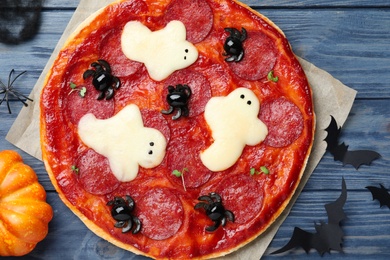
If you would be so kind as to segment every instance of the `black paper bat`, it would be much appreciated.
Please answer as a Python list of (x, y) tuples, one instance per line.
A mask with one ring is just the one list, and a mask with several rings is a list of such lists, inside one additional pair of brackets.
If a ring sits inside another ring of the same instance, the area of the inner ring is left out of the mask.
[(369, 150), (365, 150), (349, 151), (348, 148), (349, 146), (344, 143), (339, 144), (339, 141), (338, 141), (341, 130), (341, 127), (338, 127), (335, 119), (331, 115), (331, 121), (328, 127), (325, 130), (329, 133), (325, 139), (327, 146), (326, 150), (330, 152), (334, 156), (334, 160), (341, 161), (344, 165), (348, 164), (352, 165), (357, 169), (363, 164), (370, 165), (372, 161), (381, 157), (379, 153)]
[(325, 253), (334, 250), (342, 252), (341, 244), (342, 244), (344, 233), (340, 226), (340, 222), (347, 218), (343, 208), (347, 198), (347, 191), (344, 178), (342, 181), (342, 191), (340, 197), (334, 202), (324, 205), (328, 216), (328, 223), (315, 224), (316, 233), (308, 232), (297, 227), (294, 230), (290, 241), (282, 248), (272, 253), (273, 254), (278, 254), (297, 247), (302, 247), (308, 254), (311, 249), (316, 249), (321, 256)]
[(371, 192), (373, 199), (374, 200), (378, 200), (380, 203), (380, 207), (384, 206), (388, 206), (386, 207), (390, 208), (390, 195), (387, 190), (384, 186), (380, 184), (380, 187), (370, 186), (365, 187)]

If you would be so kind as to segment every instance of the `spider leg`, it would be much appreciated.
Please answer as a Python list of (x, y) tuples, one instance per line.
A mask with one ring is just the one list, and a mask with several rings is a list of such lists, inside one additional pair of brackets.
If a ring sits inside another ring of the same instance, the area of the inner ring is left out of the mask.
[(114, 88), (117, 89), (121, 86), (121, 83), (119, 79), (120, 78), (114, 77), (113, 78), (114, 84), (115, 82)]
[(109, 99), (113, 98), (114, 94), (114, 89), (111, 87), (110, 86), (107, 90), (106, 96), (106, 100), (111, 100)]
[(214, 225), (204, 228), (207, 230), (205, 231), (212, 232), (214, 231), (220, 226), (221, 222), (219, 221), (215, 221)]
[(97, 99), (98, 100), (102, 100), (105, 96), (105, 92), (103, 91), (101, 91), (98, 96)]
[(13, 90), (9, 90), (8, 93), (9, 93), (15, 97), (21, 102), (23, 103), (23, 105), (27, 107), (28, 105), (25, 101), (20, 98), (21, 96), (31, 101), (32, 101), (32, 100), (23, 95), (17, 91)]
[(241, 31), (241, 35), (240, 40), (242, 41), (246, 40), (247, 37), (247, 33), (246, 29), (242, 27)]
[(238, 58), (237, 56), (235, 61), (237, 62), (242, 60), (244, 56), (244, 51), (242, 51), (238, 56)]
[(166, 114), (171, 114), (173, 111), (174, 109), (171, 105), (168, 110), (161, 110), (161, 113)]
[(211, 197), (207, 195), (203, 195), (202, 197), (201, 195), (198, 199), (198, 200), (203, 201), (205, 201), (209, 203), (213, 203), (214, 202), (212, 198)]
[(95, 70), (101, 70), (102, 68), (102, 67), (99, 63), (95, 62), (94, 62), (90, 65), (95, 68), (97, 69)]
[(122, 228), (122, 233), (125, 233), (129, 231), (129, 229), (130, 231), (133, 225), (131, 220), (130, 220), (126, 222), (128, 224)]
[(190, 116), (189, 115), (189, 111), (188, 107), (183, 107), (182, 110), (182, 115), (186, 117)]
[(188, 100), (190, 98), (192, 94), (192, 90), (191, 89), (188, 85), (184, 85), (184, 88), (187, 94)]
[(212, 192), (211, 194), (210, 192), (210, 196), (213, 200), (214, 198), (217, 202), (221, 202), (222, 198), (216, 193)]
[[(6, 98), (6, 94), (5, 94), (0, 102), (0, 106), (2, 103)], [(5, 93), (6, 92), (2, 92), (1, 94)]]
[(241, 38), (241, 34), (240, 31), (235, 28), (225, 28), (225, 31), (229, 32), (232, 37), (237, 38)]
[(197, 209), (202, 208), (206, 210), (208, 206), (208, 204), (204, 202), (201, 202), (197, 203), (194, 207), (194, 209)]
[(137, 217), (133, 216), (132, 219), (135, 224), (136, 225), (134, 230), (131, 232), (134, 234), (138, 233), (141, 229), (142, 225), (140, 221)]
[(34, 101), (32, 99), (26, 96), (18, 91), (17, 91), (13, 89), (11, 90), (13, 91), (9, 91), (13, 94), (15, 95), (13, 96), (17, 95), (18, 97), (22, 97), (30, 101)]
[(83, 78), (84, 80), (89, 77), (93, 75), (95, 72), (94, 70), (86, 70), (83, 74)]
[(233, 55), (227, 58), (225, 58), (225, 61), (229, 62), (236, 61), (237, 60), (237, 56)]
[(27, 72), (25, 71), (24, 71), (17, 75), (12, 81), (13, 82), (10, 82), (11, 76), (14, 72), (14, 69), (12, 69), (9, 75), (8, 83), (8, 87), (11, 88), (11, 87), (16, 80), (22, 75), (25, 73)]
[(4, 86), (6, 85), (1, 81), (0, 80), (0, 84), (2, 88), (2, 91), (0, 93), (1, 94), (5, 93), (8, 88), (6, 87), (8, 86)]
[(177, 115), (175, 115), (171, 118), (174, 120), (176, 120), (181, 117), (182, 113), (182, 112), (181, 108), (178, 108), (178, 110), (176, 114)]
[(227, 221), (226, 217), (223, 217), (221, 221), (221, 225), (224, 226), (226, 225), (226, 221)]
[(236, 221), (235, 220), (235, 217), (233, 213), (229, 210), (225, 210), (225, 214), (226, 218), (232, 222)]
[(119, 221), (115, 223), (114, 226), (118, 228), (121, 228), (125, 226), (126, 222), (127, 221)]
[(10, 108), (8, 96), (9, 92), (6, 92), (5, 95), (5, 97), (8, 109), (10, 115), (12, 113)]
[(135, 203), (133, 199), (128, 195), (126, 195), (125, 198), (126, 198), (126, 202), (129, 207), (133, 209), (135, 205)]
[(102, 65), (103, 65), (103, 66), (110, 75), (111, 73), (111, 68), (108, 62), (104, 60), (101, 59), (97, 61)]

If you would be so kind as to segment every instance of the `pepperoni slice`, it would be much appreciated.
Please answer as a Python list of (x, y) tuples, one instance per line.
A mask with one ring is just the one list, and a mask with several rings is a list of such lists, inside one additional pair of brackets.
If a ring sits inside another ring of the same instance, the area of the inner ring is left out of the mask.
[(244, 57), (241, 61), (237, 62), (229, 62), (229, 65), (234, 73), (241, 78), (248, 80), (258, 80), (266, 77), (268, 73), (272, 70), (276, 62), (278, 52), (273, 41), (268, 36), (263, 33), (259, 32), (248, 32), (248, 37), (243, 43), (245, 52)]
[(81, 97), (77, 90), (70, 93), (72, 89), (69, 86), (69, 94), (65, 96), (65, 112), (69, 119), (73, 124), (77, 125), (82, 116), (93, 111), (96, 118), (101, 119), (106, 119), (112, 117), (114, 114), (114, 100), (97, 100), (98, 93), (91, 83), (91, 81), (86, 81), (84, 85), (77, 86), (77, 88), (86, 87), (85, 97)]
[(121, 35), (122, 29), (112, 29), (102, 40), (100, 46), (100, 53), (101, 59), (106, 60), (110, 65), (113, 75), (118, 77), (122, 77), (129, 76), (133, 74), (138, 71), (138, 70), (142, 65), (142, 63), (130, 60), (122, 53), (120, 38), (121, 40)]
[(166, 120), (160, 111), (153, 110), (147, 109), (143, 109), (142, 108), (141, 113), (143, 120), (144, 126), (147, 127), (153, 128), (159, 130), (165, 137), (167, 141), (168, 142), (169, 142), (170, 136), (170, 129), (168, 124)]
[(173, 0), (166, 10), (165, 19), (166, 23), (173, 20), (177, 20), (181, 21), (185, 25), (187, 32), (187, 40), (193, 43), (198, 43), (205, 39), (210, 32), (213, 24), (213, 14), (212, 10), (207, 1), (201, 0)]
[[(186, 69), (185, 70), (175, 71), (171, 76), (167, 78), (164, 84), (164, 90), (162, 96), (164, 103), (167, 107), (165, 108), (168, 109), (168, 104), (166, 101), (166, 97), (168, 93), (168, 86), (170, 85), (175, 86), (179, 84), (186, 85), (190, 87), (192, 94), (190, 100), (188, 104), (189, 112), (189, 117), (193, 117), (199, 115), (204, 112), (207, 103), (211, 97), (211, 93), (210, 84), (206, 77), (202, 73)], [(175, 113), (176, 111), (172, 112)]]
[(264, 139), (264, 144), (274, 147), (284, 147), (289, 145), (295, 141), (301, 134), (303, 130), (303, 117), (301, 111), (293, 102), (283, 97), (281, 98), (273, 99), (264, 101), (261, 105), (260, 114), (259, 118), (265, 123), (268, 129), (268, 134), (265, 140)]
[(224, 205), (225, 209), (232, 211), (235, 216), (235, 223), (243, 224), (253, 219), (260, 211), (262, 207), (263, 203), (263, 190), (260, 184), (252, 177), (248, 175), (243, 175), (241, 174), (226, 178), (221, 182), (217, 188), (217, 193), (221, 196), (223, 205)]
[(152, 188), (145, 193), (144, 196), (137, 201), (138, 215), (139, 218), (142, 223), (142, 227), (141, 232), (151, 239), (160, 240), (166, 239), (176, 234), (182, 225), (184, 216), (184, 210), (181, 202), (178, 197), (166, 188)]
[(102, 195), (107, 194), (115, 190), (120, 184), (120, 183), (113, 174), (110, 169), (109, 162), (107, 158), (97, 153), (92, 149), (88, 149), (79, 155), (76, 165), (78, 169), (79, 181), (86, 191), (92, 194), (98, 195)]
[(131, 1), (127, 1), (119, 3), (117, 9), (121, 12), (120, 15), (113, 16), (119, 19), (119, 21), (121, 17), (126, 17), (129, 21), (129, 17), (132, 17), (136, 15), (140, 15), (148, 12), (148, 6), (145, 2), (144, 0), (135, 0)]
[[(183, 172), (184, 184), (186, 188), (195, 188), (199, 187), (208, 181), (212, 174), (203, 164), (200, 158), (200, 152), (207, 147), (207, 137), (196, 127), (189, 127), (173, 131), (173, 138), (170, 142), (167, 152), (168, 170), (168, 178), (173, 182), (181, 186), (183, 185), (181, 178), (174, 175), (171, 173), (175, 170)], [(188, 122), (187, 124), (191, 126), (195, 126), (195, 122)]]

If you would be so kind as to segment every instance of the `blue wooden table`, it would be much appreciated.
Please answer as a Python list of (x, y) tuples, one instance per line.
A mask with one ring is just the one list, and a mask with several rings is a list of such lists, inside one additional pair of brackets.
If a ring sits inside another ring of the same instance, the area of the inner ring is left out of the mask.
[[(337, 199), (340, 194), (342, 176), (347, 183), (348, 197), (344, 208), (348, 218), (342, 225), (345, 234), (342, 253), (334, 251), (324, 255), (324, 259), (390, 259), (390, 209), (386, 207), (380, 208), (379, 201), (373, 201), (370, 192), (364, 187), (383, 185), (390, 188), (390, 22), (390, 1), (386, 0), (252, 0), (243, 1), (268, 17), (284, 31), (296, 54), (328, 72), (348, 86), (358, 91), (357, 97), (347, 120), (343, 127), (341, 139), (353, 149), (373, 149), (381, 154), (382, 158), (373, 162), (371, 166), (363, 166), (356, 170), (350, 165), (343, 166), (327, 152), (315, 170), (286, 220), (280, 228), (265, 254), (264, 259), (280, 258), (321, 259), (320, 255), (313, 250), (307, 255), (303, 249), (297, 249), (281, 255), (269, 255), (287, 243), (295, 226), (314, 233), (314, 222), (327, 221), (324, 205)], [(47, 192), (47, 200), (54, 208), (54, 217), (49, 226), (49, 234), (26, 259), (131, 259), (134, 255), (108, 243), (94, 235), (60, 200), (49, 179), (42, 162), (20, 150), (4, 139), (22, 106), (20, 102), (13, 99), (10, 103), (12, 114), (8, 114), (7, 106), (3, 103), (0, 107), (0, 150), (10, 149), (18, 151), (23, 157), (26, 163), (33, 167)], [(28, 95), (35, 84), (78, 4), (79, 0), (45, 0), (41, 12), (41, 20), (38, 32), (32, 39), (16, 44), (8, 44), (0, 43), (0, 79), (5, 83), (8, 79), (8, 74), (11, 69), (28, 72), (17, 80), (15, 87), (21, 92)]]

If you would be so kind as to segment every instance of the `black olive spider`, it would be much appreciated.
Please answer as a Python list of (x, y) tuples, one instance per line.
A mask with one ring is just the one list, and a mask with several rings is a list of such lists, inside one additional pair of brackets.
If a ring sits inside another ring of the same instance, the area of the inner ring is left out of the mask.
[(168, 86), (168, 93), (166, 99), (169, 105), (169, 109), (160, 111), (164, 114), (171, 114), (176, 109), (178, 109), (177, 113), (171, 119), (176, 120), (182, 116), (188, 117), (189, 113), (189, 109), (188, 106), (189, 100), (192, 94), (192, 92), (189, 86), (187, 85), (178, 84), (176, 87), (172, 86)]
[(226, 210), (222, 203), (222, 199), (220, 195), (212, 191), (209, 195), (204, 195), (199, 197), (198, 200), (201, 201), (194, 206), (195, 209), (203, 208), (206, 214), (214, 223), (213, 225), (205, 228), (207, 232), (212, 232), (216, 230), (220, 225), (225, 226), (228, 219), (234, 223), (235, 216), (230, 210)]
[(100, 100), (104, 99), (109, 100), (114, 97), (114, 90), (117, 90), (121, 85), (120, 79), (112, 74), (111, 68), (108, 62), (101, 59), (96, 62), (91, 63), (91, 67), (95, 68), (86, 70), (83, 74), (83, 79), (88, 79), (86, 78), (92, 77), (92, 83), (95, 88), (99, 93), (97, 99)]
[(247, 37), (247, 33), (244, 27), (241, 30), (241, 32), (235, 28), (225, 28), (225, 31), (229, 33), (230, 34), (225, 41), (224, 46), (225, 53), (222, 54), (225, 56), (231, 56), (224, 59), (228, 62), (232, 62), (233, 61), (238, 62), (242, 60), (244, 56), (244, 52), (243, 41), (245, 41)]
[(130, 196), (126, 195), (124, 199), (120, 197), (116, 197), (112, 200), (107, 203), (108, 206), (112, 206), (111, 213), (112, 217), (117, 221), (114, 226), (118, 228), (122, 228), (122, 233), (125, 233), (129, 231), (135, 226), (131, 233), (135, 234), (138, 233), (141, 229), (142, 226), (140, 221), (137, 217), (132, 215), (131, 212), (134, 210), (135, 204), (134, 200)]

